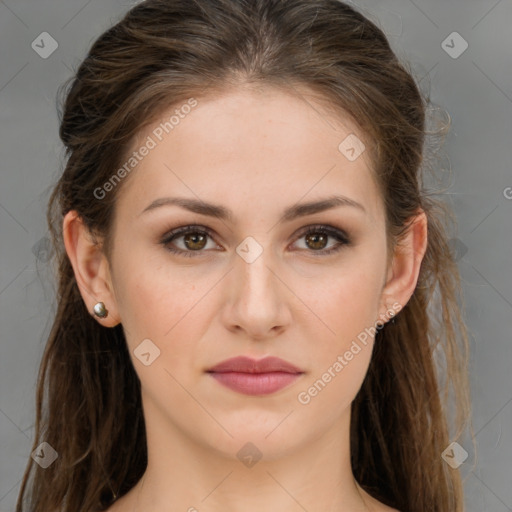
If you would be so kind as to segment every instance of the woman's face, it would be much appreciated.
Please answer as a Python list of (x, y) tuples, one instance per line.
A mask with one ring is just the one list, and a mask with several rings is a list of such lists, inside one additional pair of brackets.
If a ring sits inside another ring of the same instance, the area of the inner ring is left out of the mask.
[[(115, 309), (124, 327), (132, 360), (141, 382), (148, 431), (164, 430), (233, 457), (249, 441), (268, 457), (278, 456), (327, 434), (338, 435), (368, 369), (376, 324), (390, 308), (381, 295), (387, 276), (384, 207), (370, 169), (369, 155), (353, 137), (365, 138), (347, 119), (329, 117), (318, 103), (268, 88), (262, 91), (237, 90), (208, 100), (196, 97), (197, 104), (190, 109), (175, 106), (141, 133), (134, 146), (137, 163), (120, 192), (116, 208), (111, 273)], [(257, 360), (273, 355), (295, 366), (300, 373), (247, 374), (243, 372), (208, 373), (217, 364), (240, 355)], [(322, 203), (337, 196), (343, 198), (332, 207), (322, 208)], [(189, 207), (166, 203), (169, 198), (181, 198)], [(172, 231), (188, 226), (194, 226), (172, 237)], [(162, 128), (173, 114), (172, 128)]]

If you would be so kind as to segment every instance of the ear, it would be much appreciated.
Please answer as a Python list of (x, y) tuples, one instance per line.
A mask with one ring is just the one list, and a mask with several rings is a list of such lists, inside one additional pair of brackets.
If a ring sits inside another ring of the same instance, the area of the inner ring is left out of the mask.
[(386, 281), (383, 287), (381, 297), (381, 319), (388, 320), (405, 306), (414, 292), (417, 282), (421, 264), (427, 248), (427, 237), (428, 225), (425, 211), (421, 210), (414, 216), (411, 224), (401, 240), (396, 246), (388, 269)]
[[(63, 222), (63, 237), (66, 251), (72, 265), (77, 283), (82, 297), (90, 314), (105, 327), (113, 327), (120, 323), (118, 311), (110, 274), (108, 261), (102, 250), (101, 246), (96, 242), (76, 211), (72, 210), (65, 215)], [(108, 311), (108, 315), (104, 318), (97, 317), (94, 312), (95, 303), (102, 301)]]

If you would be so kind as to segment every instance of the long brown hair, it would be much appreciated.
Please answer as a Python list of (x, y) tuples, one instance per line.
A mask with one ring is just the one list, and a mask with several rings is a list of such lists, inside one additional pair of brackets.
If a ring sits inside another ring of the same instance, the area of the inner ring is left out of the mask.
[[(58, 307), (40, 367), (38, 379), (34, 449), (44, 440), (58, 452), (58, 459), (44, 470), (29, 459), (18, 499), (16, 512), (70, 512), (103, 510), (138, 483), (147, 465), (146, 438), (139, 379), (130, 360), (122, 325), (105, 329), (87, 312), (62, 241), (62, 219), (69, 210), (76, 210), (92, 233), (104, 241), (104, 252), (109, 257), (114, 204), (127, 176), (99, 201), (94, 195), (121, 166), (135, 136), (166, 107), (244, 83), (293, 89), (304, 85), (331, 109), (348, 114), (367, 136), (375, 175), (385, 202), (388, 239), (393, 247), (421, 207), (428, 218), (428, 245), (414, 294), (392, 323), (377, 331), (374, 351), (365, 380), (352, 405), (351, 460), (354, 476), (361, 486), (379, 500), (404, 512), (462, 512), (463, 494), (459, 472), (447, 466), (440, 454), (462, 432), (468, 421), (470, 409), (467, 376), (468, 345), (458, 271), (450, 246), (448, 230), (454, 219), (447, 207), (427, 192), (421, 176), (426, 166), (426, 113), (430, 102), (421, 92), (407, 64), (399, 62), (381, 29), (351, 7), (336, 0), (146, 0), (133, 7), (123, 18), (96, 40), (75, 74), (66, 84), (59, 135), (66, 149), (66, 166), (51, 195), (47, 215), (55, 251), (54, 263), (58, 279)], [(450, 428), (446, 400), (451, 389), (456, 409)]]

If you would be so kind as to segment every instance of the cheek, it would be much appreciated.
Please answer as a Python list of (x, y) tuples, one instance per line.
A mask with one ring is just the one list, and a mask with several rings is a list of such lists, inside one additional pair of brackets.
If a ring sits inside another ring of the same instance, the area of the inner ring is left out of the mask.
[(353, 271), (336, 277), (325, 283), (321, 295), (320, 288), (311, 289), (311, 293), (316, 299), (312, 308), (316, 312), (321, 312), (321, 319), (330, 329), (325, 329), (319, 344), (320, 349), (311, 354), (314, 364), (309, 377), (300, 388), (297, 401), (310, 414), (327, 422), (333, 421), (348, 408), (356, 396), (366, 375), (372, 354), (375, 332), (375, 323), (378, 317), (378, 301), (381, 284), (379, 272), (371, 270), (369, 266), (361, 265), (359, 270), (354, 267)]
[(179, 269), (172, 269), (171, 265), (166, 266), (160, 261), (150, 260), (146, 257), (139, 257), (136, 251), (125, 251), (126, 257), (121, 257), (116, 263), (119, 270), (116, 275), (115, 288), (118, 307), (129, 344), (134, 346), (145, 338), (154, 339), (161, 349), (179, 332), (183, 325), (187, 323), (187, 316), (199, 301), (201, 293), (196, 287), (185, 279)]
[(305, 295), (308, 299), (308, 305), (311, 304), (311, 308), (335, 334), (329, 337), (333, 348), (339, 348), (341, 344), (356, 336), (366, 328), (373, 326), (378, 317), (382, 279), (381, 269), (374, 262), (360, 259), (352, 265), (348, 265), (338, 272), (331, 272), (313, 286), (309, 286)]
[[(164, 382), (167, 387), (166, 394), (177, 400), (186, 399), (181, 388), (176, 382), (186, 382), (191, 378), (191, 374), (201, 374), (201, 343), (217, 309), (211, 305), (219, 276), (212, 272), (208, 275), (198, 276), (175, 267), (146, 263), (140, 266), (133, 264), (124, 266), (121, 279), (120, 294), (122, 294), (121, 309), (121, 316), (128, 346), (134, 366), (146, 390), (153, 390), (156, 397)], [(141, 353), (142, 342), (147, 339), (152, 341), (148, 346), (159, 355), (150, 366), (145, 366), (137, 357), (137, 353)]]
[[(310, 377), (298, 391), (297, 398), (298, 404), (309, 417), (316, 418), (318, 423), (329, 424), (334, 423), (341, 415), (346, 413), (361, 387), (367, 372), (372, 353), (372, 345), (365, 346), (357, 342), (348, 344), (348, 351), (341, 350), (333, 353), (331, 358), (317, 372), (313, 372)], [(351, 354), (351, 359), (347, 360), (347, 351)]]

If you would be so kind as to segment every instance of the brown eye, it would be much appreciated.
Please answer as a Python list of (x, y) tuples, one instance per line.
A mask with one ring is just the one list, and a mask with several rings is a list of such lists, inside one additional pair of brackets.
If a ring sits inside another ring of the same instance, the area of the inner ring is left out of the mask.
[(183, 236), (184, 243), (187, 248), (193, 250), (199, 250), (204, 248), (206, 244), (206, 239), (207, 239), (205, 235), (201, 233), (194, 233), (192, 234), (188, 234)]
[[(214, 240), (208, 228), (193, 225), (178, 228), (164, 235), (160, 242), (168, 251), (183, 256), (188, 257), (205, 255), (208, 251), (207, 250), (208, 239)], [(315, 256), (324, 256), (341, 250), (343, 247), (351, 245), (351, 239), (343, 230), (330, 226), (320, 225), (310, 227), (298, 238), (304, 241), (305, 245), (302, 249)], [(326, 249), (330, 238), (338, 242)]]
[(310, 248), (317, 250), (322, 250), (327, 245), (328, 235), (321, 233), (312, 233), (314, 234), (309, 234), (305, 236), (306, 242)]
[[(351, 239), (345, 232), (337, 228), (322, 225), (309, 227), (299, 238), (304, 240), (305, 250), (315, 256), (327, 255), (341, 250), (343, 247), (351, 245)], [(335, 239), (338, 243), (326, 248), (329, 239)]]
[(208, 239), (214, 240), (213, 239), (209, 232), (194, 226), (185, 226), (174, 230), (164, 236), (160, 243), (170, 252), (188, 257), (195, 256), (199, 256), (207, 251), (205, 249), (208, 243)]

